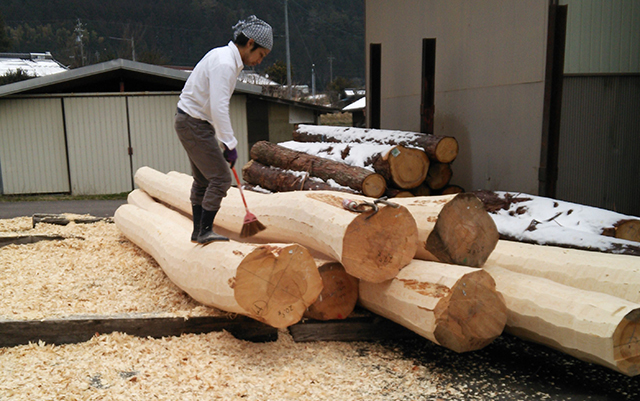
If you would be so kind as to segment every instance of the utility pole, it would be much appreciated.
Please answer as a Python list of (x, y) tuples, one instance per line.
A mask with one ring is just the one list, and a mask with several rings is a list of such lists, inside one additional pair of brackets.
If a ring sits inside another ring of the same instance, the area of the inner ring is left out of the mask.
[(289, 35), (288, 9), (288, 0), (285, 0), (284, 5), (285, 3), (285, 27), (286, 49), (286, 54), (287, 76), (287, 93), (289, 100), (292, 96), (291, 70)]
[(75, 30), (76, 36), (76, 42), (78, 42), (80, 47), (81, 59), (81, 66), (85, 66), (85, 61), (83, 45), (83, 27), (81, 22), (78, 18), (77, 23)]
[(133, 37), (129, 38), (125, 38), (109, 37), (109, 39), (119, 40), (123, 41), (127, 41), (131, 43), (132, 57), (132, 61), (136, 61), (135, 46), (134, 39)]
[(316, 93), (316, 83), (315, 68), (315, 64), (312, 64), (312, 95), (315, 99)]
[(330, 82), (333, 82), (333, 67), (332, 69), (333, 60), (335, 60), (335, 57), (331, 55), (328, 58), (330, 65)]

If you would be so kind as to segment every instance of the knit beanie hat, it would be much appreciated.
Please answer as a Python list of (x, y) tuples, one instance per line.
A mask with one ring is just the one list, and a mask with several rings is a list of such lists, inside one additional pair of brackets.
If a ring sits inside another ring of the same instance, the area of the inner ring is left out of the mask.
[(237, 24), (233, 26), (234, 34), (234, 40), (242, 33), (248, 38), (253, 40), (259, 45), (269, 50), (272, 50), (273, 40), (272, 27), (267, 23), (259, 19), (255, 15), (251, 15), (247, 20), (240, 20)]

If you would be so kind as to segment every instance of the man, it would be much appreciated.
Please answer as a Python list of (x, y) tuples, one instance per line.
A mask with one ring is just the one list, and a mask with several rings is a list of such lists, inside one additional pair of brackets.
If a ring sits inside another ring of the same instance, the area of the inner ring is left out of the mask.
[[(213, 232), (213, 223), (222, 201), (231, 185), (231, 176), (229, 166), (233, 167), (237, 158), (237, 143), (230, 120), (229, 109), (230, 100), (235, 88), (238, 76), (244, 65), (253, 66), (260, 64), (265, 56), (271, 51), (273, 40), (272, 29), (270, 25), (252, 15), (246, 20), (239, 21), (234, 27), (234, 39), (226, 46), (212, 49), (200, 60), (187, 80), (181, 93), (175, 118), (175, 130), (188, 155), (194, 180), (190, 196), (193, 214), (193, 231), (190, 241), (205, 244), (214, 241), (228, 241), (228, 238)], [(224, 152), (220, 146), (218, 140), (223, 144)]]

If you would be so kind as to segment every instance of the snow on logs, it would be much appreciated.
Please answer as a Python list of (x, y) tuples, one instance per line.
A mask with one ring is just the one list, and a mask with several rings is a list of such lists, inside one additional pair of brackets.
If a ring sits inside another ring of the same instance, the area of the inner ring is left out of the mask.
[[(250, 209), (267, 228), (253, 237), (251, 241), (294, 242), (321, 253), (341, 263), (349, 274), (365, 281), (380, 282), (391, 279), (414, 258), (417, 249), (418, 235), (415, 220), (406, 208), (380, 205), (379, 212), (354, 213), (343, 208), (344, 198), (356, 200), (369, 198), (332, 191), (301, 191), (264, 194), (246, 191), (245, 196)], [(186, 213), (192, 213), (189, 198), (192, 176), (175, 172), (164, 174), (148, 167), (142, 167), (135, 173), (135, 183), (150, 195)], [(240, 231), (246, 211), (238, 190), (232, 186), (223, 201), (215, 222), (217, 226), (236, 233)]]
[(305, 248), (297, 244), (272, 244), (260, 245), (240, 243), (235, 241), (214, 243), (204, 247), (190, 241), (191, 224), (189, 219), (155, 201), (140, 190), (130, 193), (129, 204), (119, 206), (114, 217), (115, 223), (127, 238), (153, 257), (172, 281), (197, 301), (224, 311), (245, 315), (277, 328), (287, 327), (298, 322), (308, 307), (316, 300), (322, 289), (322, 281), (313, 258)]
[(489, 344), (503, 332), (507, 317), (507, 312), (503, 298), (497, 291), (493, 278), (485, 270), (441, 263), (414, 260), (393, 279), (383, 283), (374, 283), (360, 282), (359, 302), (367, 309), (404, 326), (439, 345), (460, 353), (480, 349)]

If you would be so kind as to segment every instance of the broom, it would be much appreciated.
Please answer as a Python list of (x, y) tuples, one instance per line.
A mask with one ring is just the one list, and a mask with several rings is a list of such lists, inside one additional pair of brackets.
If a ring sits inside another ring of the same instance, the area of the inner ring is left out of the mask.
[(256, 216), (249, 211), (241, 186), (235, 167), (232, 167), (231, 169), (235, 177), (246, 211), (246, 215), (245, 215), (242, 229), (240, 235), (241, 238), (245, 238), (250, 237), (266, 229), (264, 225), (257, 220)]

